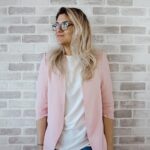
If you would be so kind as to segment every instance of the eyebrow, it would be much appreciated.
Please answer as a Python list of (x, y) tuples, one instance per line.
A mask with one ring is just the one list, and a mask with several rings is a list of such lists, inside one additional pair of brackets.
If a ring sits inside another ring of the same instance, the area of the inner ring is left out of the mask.
[(56, 21), (56, 23), (68, 22), (72, 22), (68, 20), (67, 20), (60, 22)]

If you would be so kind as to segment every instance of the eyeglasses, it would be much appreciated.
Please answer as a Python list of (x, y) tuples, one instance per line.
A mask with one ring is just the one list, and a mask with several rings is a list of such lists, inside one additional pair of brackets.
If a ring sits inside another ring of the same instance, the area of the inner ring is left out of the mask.
[(52, 25), (52, 30), (55, 31), (58, 29), (62, 30), (63, 31), (67, 30), (69, 26), (74, 25), (72, 23), (68, 21), (65, 21), (59, 24), (57, 21), (56, 23)]

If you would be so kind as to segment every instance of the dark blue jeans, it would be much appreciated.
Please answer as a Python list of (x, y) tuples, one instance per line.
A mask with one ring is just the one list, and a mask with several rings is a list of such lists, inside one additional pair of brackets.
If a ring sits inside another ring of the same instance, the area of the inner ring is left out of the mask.
[(92, 150), (92, 147), (91, 146), (87, 146), (81, 149), (82, 150)]
[[(89, 146), (87, 146), (81, 149), (82, 150), (91, 150), (93, 149)], [(57, 150), (56, 148), (55, 150)]]

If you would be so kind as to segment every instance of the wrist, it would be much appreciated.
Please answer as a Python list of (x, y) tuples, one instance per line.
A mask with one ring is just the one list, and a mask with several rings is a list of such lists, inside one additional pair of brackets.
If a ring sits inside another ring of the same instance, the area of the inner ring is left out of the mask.
[(41, 143), (37, 144), (39, 147), (43, 147), (43, 144), (39, 144)]

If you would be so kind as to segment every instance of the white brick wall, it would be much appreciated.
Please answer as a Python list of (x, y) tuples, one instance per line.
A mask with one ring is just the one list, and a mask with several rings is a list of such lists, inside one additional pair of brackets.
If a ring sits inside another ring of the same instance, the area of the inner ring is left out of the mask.
[(150, 64), (150, 0), (0, 0), (0, 150), (36, 150), (36, 135), (35, 112), (35, 99), (36, 95), (35, 90), (35, 82), (37, 78), (37, 72), (40, 60), (41, 60), (41, 53), (47, 51), (56, 41), (54, 37), (54, 33), (51, 31), (50, 26), (54, 21), (54, 17), (59, 7), (64, 6), (72, 6), (81, 8), (87, 15), (91, 23), (93, 34), (93, 41), (96, 47), (106, 52), (110, 63), (111, 72), (113, 83), (113, 93), (115, 101), (115, 132), (114, 136), (115, 146), (115, 150), (150, 150)]

